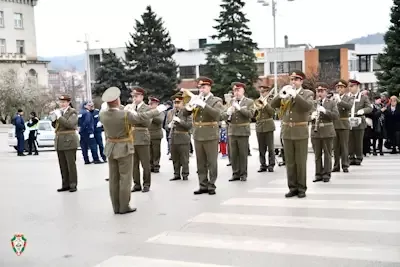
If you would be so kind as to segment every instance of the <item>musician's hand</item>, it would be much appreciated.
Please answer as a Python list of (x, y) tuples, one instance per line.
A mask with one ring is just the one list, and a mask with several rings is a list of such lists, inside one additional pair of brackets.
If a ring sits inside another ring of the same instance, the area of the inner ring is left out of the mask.
[(341, 99), (339, 94), (335, 94), (334, 97), (336, 101), (337, 102), (341, 102)]
[(357, 115), (361, 115), (360, 116), (364, 115), (364, 109), (359, 110), (357, 111)]
[(101, 106), (101, 107), (100, 111), (104, 111), (108, 110), (108, 106), (107, 102), (103, 102)]
[(198, 98), (196, 99), (192, 102), (193, 104), (194, 105), (199, 106), (203, 108), (204, 108), (206, 104), (202, 99)]
[(239, 104), (240, 103), (235, 102), (232, 104), (232, 108), (233, 107), (237, 110), (239, 111), (241, 108)]
[(166, 109), (167, 111), (167, 109), (166, 105), (162, 104), (160, 106), (159, 104), (156, 108), (160, 113), (164, 112)]
[(61, 110), (58, 109), (54, 111), (54, 115), (55, 114), (57, 119), (59, 119), (62, 115), (61, 114)]
[(229, 116), (233, 114), (234, 108), (235, 107), (229, 107), (227, 110), (227, 115)]
[(312, 112), (311, 116), (311, 120), (315, 120), (317, 117), (317, 112), (315, 111), (313, 112)]
[(179, 117), (175, 116), (173, 117), (173, 121), (180, 123), (181, 121), (181, 119)]
[(174, 127), (173, 126), (173, 121), (171, 121), (168, 125), (167, 127), (170, 128)]
[(297, 94), (296, 92), (297, 91), (293, 89), (289, 89), (287, 93), (289, 94), (287, 95), (289, 95), (294, 98), (295, 98)]
[(321, 112), (325, 114), (326, 113), (326, 109), (322, 106), (318, 106), (317, 109), (317, 111)]
[(103, 124), (99, 121), (98, 120), (96, 127), (101, 127), (102, 125)]
[(131, 113), (135, 116), (139, 115), (138, 114), (135, 110), (130, 110)]

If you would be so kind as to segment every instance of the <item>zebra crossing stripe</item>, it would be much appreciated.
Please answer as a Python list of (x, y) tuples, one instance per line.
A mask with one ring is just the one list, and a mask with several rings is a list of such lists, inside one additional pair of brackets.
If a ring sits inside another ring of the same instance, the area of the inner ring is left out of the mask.
[[(360, 189), (338, 188), (329, 188), (318, 186), (310, 186), (306, 193), (314, 195), (372, 195), (400, 195), (400, 189)], [(276, 193), (283, 194), (288, 192), (288, 187), (282, 187), (280, 188), (255, 188), (247, 192), (252, 193), (256, 193), (265, 194)]]
[(252, 237), (223, 235), (213, 235), (201, 233), (179, 232), (165, 232), (147, 240), (147, 242), (157, 244), (207, 248), (259, 252), (292, 255), (312, 256), (371, 261), (387, 262), (396, 263), (400, 263), (400, 255), (399, 251), (400, 247), (396, 246), (385, 246), (349, 243), (301, 240), (283, 239), (260, 239)]
[[(344, 179), (335, 179), (334, 177), (330, 180), (330, 184), (337, 185), (400, 185), (400, 179), (378, 179), (374, 180), (368, 179), (360, 179), (356, 178), (354, 179), (349, 176), (348, 178)], [(273, 184), (280, 185), (287, 184), (287, 180), (285, 179), (279, 179), (269, 182), (269, 184)], [(388, 176), (387, 172), (386, 174), (385, 172), (384, 176)], [(363, 176), (366, 174), (360, 175), (356, 174), (359, 176)], [(400, 172), (396, 174), (400, 176)], [(377, 176), (379, 175), (375, 174), (373, 174)]]

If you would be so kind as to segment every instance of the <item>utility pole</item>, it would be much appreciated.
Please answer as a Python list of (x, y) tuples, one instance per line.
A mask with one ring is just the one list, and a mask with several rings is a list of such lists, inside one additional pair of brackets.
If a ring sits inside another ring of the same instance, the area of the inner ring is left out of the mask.
[[(86, 32), (85, 37), (85, 38), (82, 42), (81, 40), (77, 40), (78, 43), (84, 43), (85, 45), (85, 62), (86, 68), (85, 66), (86, 72), (86, 100), (91, 101), (92, 99), (91, 81), (90, 64), (90, 56), (89, 58), (90, 43), (89, 36)], [(95, 42), (100, 42), (97, 40), (95, 40)]]

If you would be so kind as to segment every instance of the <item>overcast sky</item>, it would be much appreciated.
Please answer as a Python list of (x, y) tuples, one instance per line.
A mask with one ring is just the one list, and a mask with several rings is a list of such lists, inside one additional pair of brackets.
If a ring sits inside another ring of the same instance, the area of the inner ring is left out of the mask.
[[(43, 56), (63, 56), (81, 54), (84, 50), (85, 46), (75, 41), (79, 39), (84, 39), (85, 33), (89, 34), (92, 41), (97, 40), (101, 42), (91, 44), (91, 48), (104, 48), (124, 46), (125, 42), (129, 39), (129, 32), (132, 31), (135, 19), (140, 19), (140, 15), (144, 12), (146, 5), (151, 5), (156, 13), (162, 17), (175, 45), (181, 48), (188, 48), (190, 39), (194, 39), (208, 37), (213, 34), (214, 19), (218, 17), (220, 10), (219, 5), (222, 1), (216, 0), (148, 0), (144, 1), (132, 0), (40, 0), (35, 8), (38, 55)], [(389, 16), (392, 0), (297, 0), (290, 2), (283, 0), (277, 0), (277, 46), (283, 46), (283, 35), (288, 34), (290, 43), (307, 43), (314, 45), (340, 44), (353, 38), (375, 33), (386, 31), (389, 24)], [(250, 21), (249, 25), (253, 33), (253, 39), (258, 43), (259, 47), (273, 47), (273, 27), (271, 11), (271, 7), (264, 7), (255, 0), (246, 0), (245, 12)]]

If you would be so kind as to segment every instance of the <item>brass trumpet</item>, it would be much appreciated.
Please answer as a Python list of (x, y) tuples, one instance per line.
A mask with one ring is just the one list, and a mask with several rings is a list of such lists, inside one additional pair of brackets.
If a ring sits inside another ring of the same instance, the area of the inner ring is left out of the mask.
[(269, 100), (274, 97), (274, 90), (271, 90), (265, 97), (261, 97), (255, 100), (254, 103), (256, 109), (258, 110), (262, 109), (267, 105)]
[[(180, 91), (183, 92), (184, 101), (185, 107), (187, 111), (191, 111), (196, 107), (193, 103), (193, 101), (200, 98), (200, 100), (203, 96), (203, 93), (201, 93), (198, 95), (193, 94), (190, 90), (182, 88), (181, 87)], [(186, 103), (185, 98), (186, 100), (189, 96), (190, 100)]]
[(289, 97), (290, 96), (289, 92), (296, 89), (294, 87), (293, 85), (285, 85), (287, 86), (282, 87), (280, 91), (279, 92), (279, 96), (281, 99), (285, 99)]

